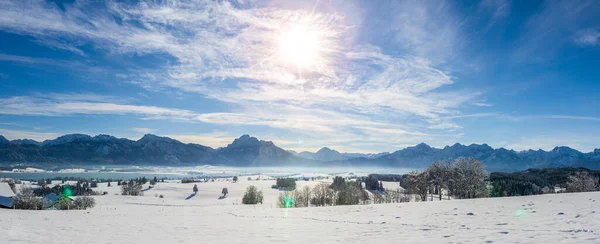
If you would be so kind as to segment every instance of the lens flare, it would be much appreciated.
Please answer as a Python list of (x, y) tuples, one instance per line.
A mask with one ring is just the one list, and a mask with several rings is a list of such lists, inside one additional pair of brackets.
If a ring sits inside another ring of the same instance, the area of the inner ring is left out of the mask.
[(521, 208), (519, 209), (515, 212), (515, 216), (522, 219), (525, 218), (526, 218), (527, 213), (525, 209)]
[(72, 195), (72, 191), (70, 187), (71, 186), (65, 185), (63, 188), (63, 195), (67, 197), (73, 196)]
[(291, 196), (286, 195), (284, 198), (284, 208), (291, 208), (293, 205), (293, 200)]

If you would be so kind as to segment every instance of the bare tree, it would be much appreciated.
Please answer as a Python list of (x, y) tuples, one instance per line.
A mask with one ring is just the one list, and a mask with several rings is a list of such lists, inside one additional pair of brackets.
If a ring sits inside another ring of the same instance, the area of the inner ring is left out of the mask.
[(312, 192), (309, 186), (305, 186), (301, 191), (300, 195), (302, 196), (303, 205), (307, 207), (309, 206), (309, 204), (311, 196), (311, 192)]
[(316, 186), (315, 187), (313, 191), (313, 196), (311, 199), (311, 204), (317, 206), (325, 206), (332, 205), (335, 193), (334, 192), (329, 186), (329, 184), (325, 183), (321, 183)]
[(569, 177), (569, 181), (567, 184), (567, 191), (572, 192), (585, 192), (594, 191), (598, 190), (598, 179), (592, 176), (586, 171), (579, 171), (581, 172), (577, 172)]

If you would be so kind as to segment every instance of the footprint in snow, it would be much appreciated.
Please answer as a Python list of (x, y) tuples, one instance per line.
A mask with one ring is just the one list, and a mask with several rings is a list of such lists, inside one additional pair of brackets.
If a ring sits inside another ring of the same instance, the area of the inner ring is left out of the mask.
[(564, 213), (562, 212), (560, 212), (556, 215), (564, 215)]
[(504, 231), (502, 232), (498, 232), (501, 234), (508, 234), (510, 232)]
[(470, 212), (466, 214), (469, 216), (473, 216), (474, 214)]

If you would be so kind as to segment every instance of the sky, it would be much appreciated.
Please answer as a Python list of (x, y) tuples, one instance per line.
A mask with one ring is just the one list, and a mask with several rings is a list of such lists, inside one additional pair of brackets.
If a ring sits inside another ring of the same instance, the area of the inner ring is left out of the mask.
[(225, 146), (243, 133), (274, 142), (285, 149), (315, 151), (324, 146), (343, 152), (391, 152), (423, 142), (436, 147), (455, 144), (486, 143), (495, 148), (547, 150), (564, 145), (586, 152), (600, 147), (600, 5), (595, 1), (441, 1), (352, 1), (330, 0), (296, 1), (269, 0), (265, 1), (240, 0), (236, 1), (36, 1), (0, 0), (0, 134), (9, 139), (29, 138), (41, 141), (72, 133), (107, 134), (136, 140), (148, 133), (213, 147)]

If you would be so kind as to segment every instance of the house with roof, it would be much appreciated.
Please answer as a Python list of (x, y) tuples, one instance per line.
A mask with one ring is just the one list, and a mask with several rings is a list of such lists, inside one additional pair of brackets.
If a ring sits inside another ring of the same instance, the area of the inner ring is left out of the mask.
[(11, 208), (13, 207), (15, 194), (11, 187), (10, 186), (7, 182), (0, 182), (0, 207)]
[(63, 199), (67, 200), (72, 202), (74, 200), (70, 197), (62, 194), (51, 193), (44, 196), (43, 206), (41, 206), (45, 209), (52, 208), (57, 204)]

